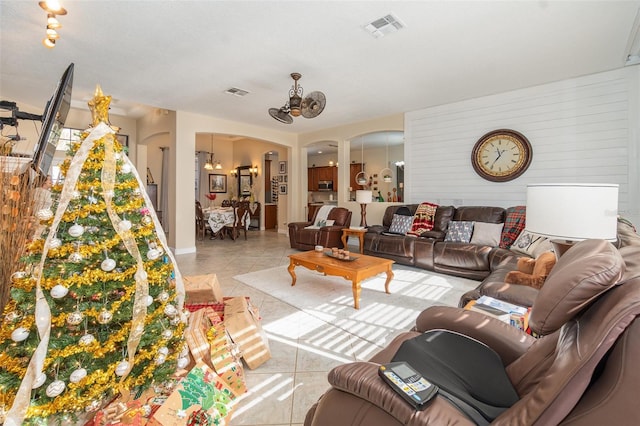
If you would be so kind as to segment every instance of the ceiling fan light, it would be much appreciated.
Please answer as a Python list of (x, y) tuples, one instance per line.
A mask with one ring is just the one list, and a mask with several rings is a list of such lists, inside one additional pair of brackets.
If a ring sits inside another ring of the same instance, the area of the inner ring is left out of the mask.
[(52, 48), (55, 47), (55, 39), (50, 39), (46, 37), (43, 40), (43, 45), (48, 48)]

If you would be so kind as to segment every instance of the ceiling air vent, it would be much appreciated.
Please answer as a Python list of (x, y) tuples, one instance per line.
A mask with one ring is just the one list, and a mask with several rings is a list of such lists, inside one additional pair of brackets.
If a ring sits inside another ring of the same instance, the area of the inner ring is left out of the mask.
[(225, 93), (233, 95), (240, 97), (242, 97), (248, 94), (249, 92), (245, 90), (233, 87), (226, 90)]
[(406, 26), (401, 20), (392, 14), (389, 14), (381, 18), (377, 19), (370, 23), (365, 26), (365, 29), (371, 33), (375, 38), (379, 38), (402, 29)]

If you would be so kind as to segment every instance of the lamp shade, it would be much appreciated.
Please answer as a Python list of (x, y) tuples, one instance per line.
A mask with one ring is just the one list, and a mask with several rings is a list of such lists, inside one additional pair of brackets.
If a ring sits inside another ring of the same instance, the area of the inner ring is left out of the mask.
[(360, 204), (367, 204), (372, 202), (372, 191), (370, 190), (357, 190), (356, 193), (356, 202)]
[(588, 239), (600, 239), (615, 241), (617, 236), (618, 184), (581, 184), (559, 183), (557, 184), (531, 184), (527, 186), (526, 227), (528, 231), (549, 237), (571, 241), (578, 241)]

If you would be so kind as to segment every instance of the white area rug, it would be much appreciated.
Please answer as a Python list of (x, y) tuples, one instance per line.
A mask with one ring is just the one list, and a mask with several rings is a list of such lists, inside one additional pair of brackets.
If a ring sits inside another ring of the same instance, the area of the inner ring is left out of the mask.
[(306, 313), (379, 346), (383, 346), (400, 332), (410, 330), (415, 324), (415, 319), (422, 310), (433, 305), (443, 305), (456, 306), (461, 295), (465, 292), (476, 287), (480, 282), (467, 279), (442, 275), (400, 265), (393, 265), (394, 277), (390, 284), (390, 294), (384, 293), (385, 273), (361, 282), (362, 289), (359, 310), (354, 309), (351, 282), (339, 277), (327, 276), (300, 266), (296, 267), (295, 272), (297, 279), (295, 286), (291, 286), (292, 279), (285, 266), (235, 276), (234, 279), (274, 297)]

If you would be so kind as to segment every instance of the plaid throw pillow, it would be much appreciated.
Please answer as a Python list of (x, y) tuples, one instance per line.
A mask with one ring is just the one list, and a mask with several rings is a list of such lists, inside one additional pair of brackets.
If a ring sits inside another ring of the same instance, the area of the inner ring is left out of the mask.
[(499, 248), (509, 249), (525, 227), (526, 211), (526, 206), (515, 206), (506, 209), (506, 214), (504, 226), (502, 231)]
[(418, 207), (413, 217), (411, 229), (405, 234), (413, 236), (419, 236), (424, 232), (432, 230), (434, 226), (434, 219), (438, 205), (433, 203), (423, 202)]

